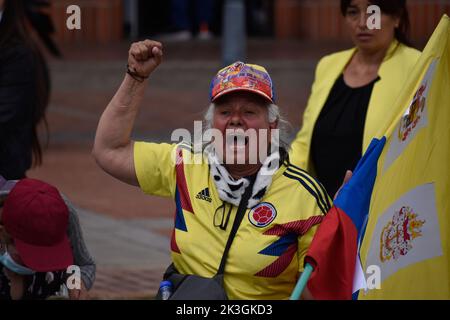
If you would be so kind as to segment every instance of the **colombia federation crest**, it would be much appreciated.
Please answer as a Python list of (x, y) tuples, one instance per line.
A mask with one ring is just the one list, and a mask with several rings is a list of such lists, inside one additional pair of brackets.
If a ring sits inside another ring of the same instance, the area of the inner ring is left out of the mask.
[(254, 207), (249, 211), (248, 218), (251, 223), (255, 226), (260, 228), (268, 226), (275, 218), (277, 214), (277, 212), (275, 208), (272, 204), (266, 202), (262, 202)]

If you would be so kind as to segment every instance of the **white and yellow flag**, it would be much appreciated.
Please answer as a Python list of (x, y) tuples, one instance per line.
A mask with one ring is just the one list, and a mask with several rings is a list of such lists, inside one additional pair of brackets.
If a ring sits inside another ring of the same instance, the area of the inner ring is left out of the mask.
[(360, 253), (364, 270), (380, 270), (380, 287), (359, 292), (359, 299), (450, 299), (450, 51), (450, 18), (445, 15), (430, 39), (402, 92), (393, 108), (397, 109), (397, 116), (384, 133), (388, 140), (378, 163), (378, 175), (372, 195), (368, 222)]

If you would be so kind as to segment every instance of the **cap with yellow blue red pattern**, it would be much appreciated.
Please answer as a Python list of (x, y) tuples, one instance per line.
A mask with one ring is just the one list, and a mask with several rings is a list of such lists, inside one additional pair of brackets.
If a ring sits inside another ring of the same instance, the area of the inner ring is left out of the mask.
[(248, 64), (238, 61), (220, 70), (213, 79), (211, 83), (210, 94), (210, 98), (212, 102), (227, 93), (237, 91), (249, 91), (260, 95), (268, 100), (272, 103), (274, 103), (275, 99), (274, 89), (271, 77), (265, 68), (261, 66), (252, 64)]

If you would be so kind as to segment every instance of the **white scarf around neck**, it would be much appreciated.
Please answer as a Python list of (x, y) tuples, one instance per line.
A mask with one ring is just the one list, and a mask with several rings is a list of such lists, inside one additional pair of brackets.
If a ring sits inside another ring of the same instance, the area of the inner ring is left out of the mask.
[[(234, 179), (228, 172), (224, 165), (220, 164), (217, 155), (208, 148), (205, 150), (208, 157), (210, 167), (211, 176), (217, 188), (219, 196), (221, 200), (232, 204), (238, 207), (244, 192), (251, 182), (246, 178)], [(252, 190), (251, 196), (248, 201), (247, 208), (252, 208), (260, 202), (272, 183), (273, 174), (279, 169), (280, 155), (278, 151), (276, 151), (266, 158), (258, 172)]]

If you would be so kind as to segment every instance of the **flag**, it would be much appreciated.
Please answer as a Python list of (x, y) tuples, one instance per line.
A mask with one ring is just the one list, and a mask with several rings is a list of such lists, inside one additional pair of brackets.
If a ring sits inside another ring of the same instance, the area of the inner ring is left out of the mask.
[(363, 270), (372, 270), (370, 274), (366, 274), (368, 288), (359, 292), (359, 299), (450, 299), (450, 123), (450, 18), (445, 15), (434, 32), (396, 102), (393, 106), (396, 115), (391, 124), (382, 134), (387, 136), (387, 141), (378, 163), (378, 173), (372, 194), (367, 225), (360, 252)]
[(340, 191), (331, 208), (320, 225), (309, 248), (304, 262), (313, 265), (314, 271), (308, 283), (308, 288), (315, 299), (351, 299), (354, 291), (354, 280), (355, 270), (359, 270), (358, 243), (363, 233), (372, 191), (376, 176), (378, 158), (384, 146), (386, 139), (373, 139), (368, 149), (357, 165), (350, 180)]

